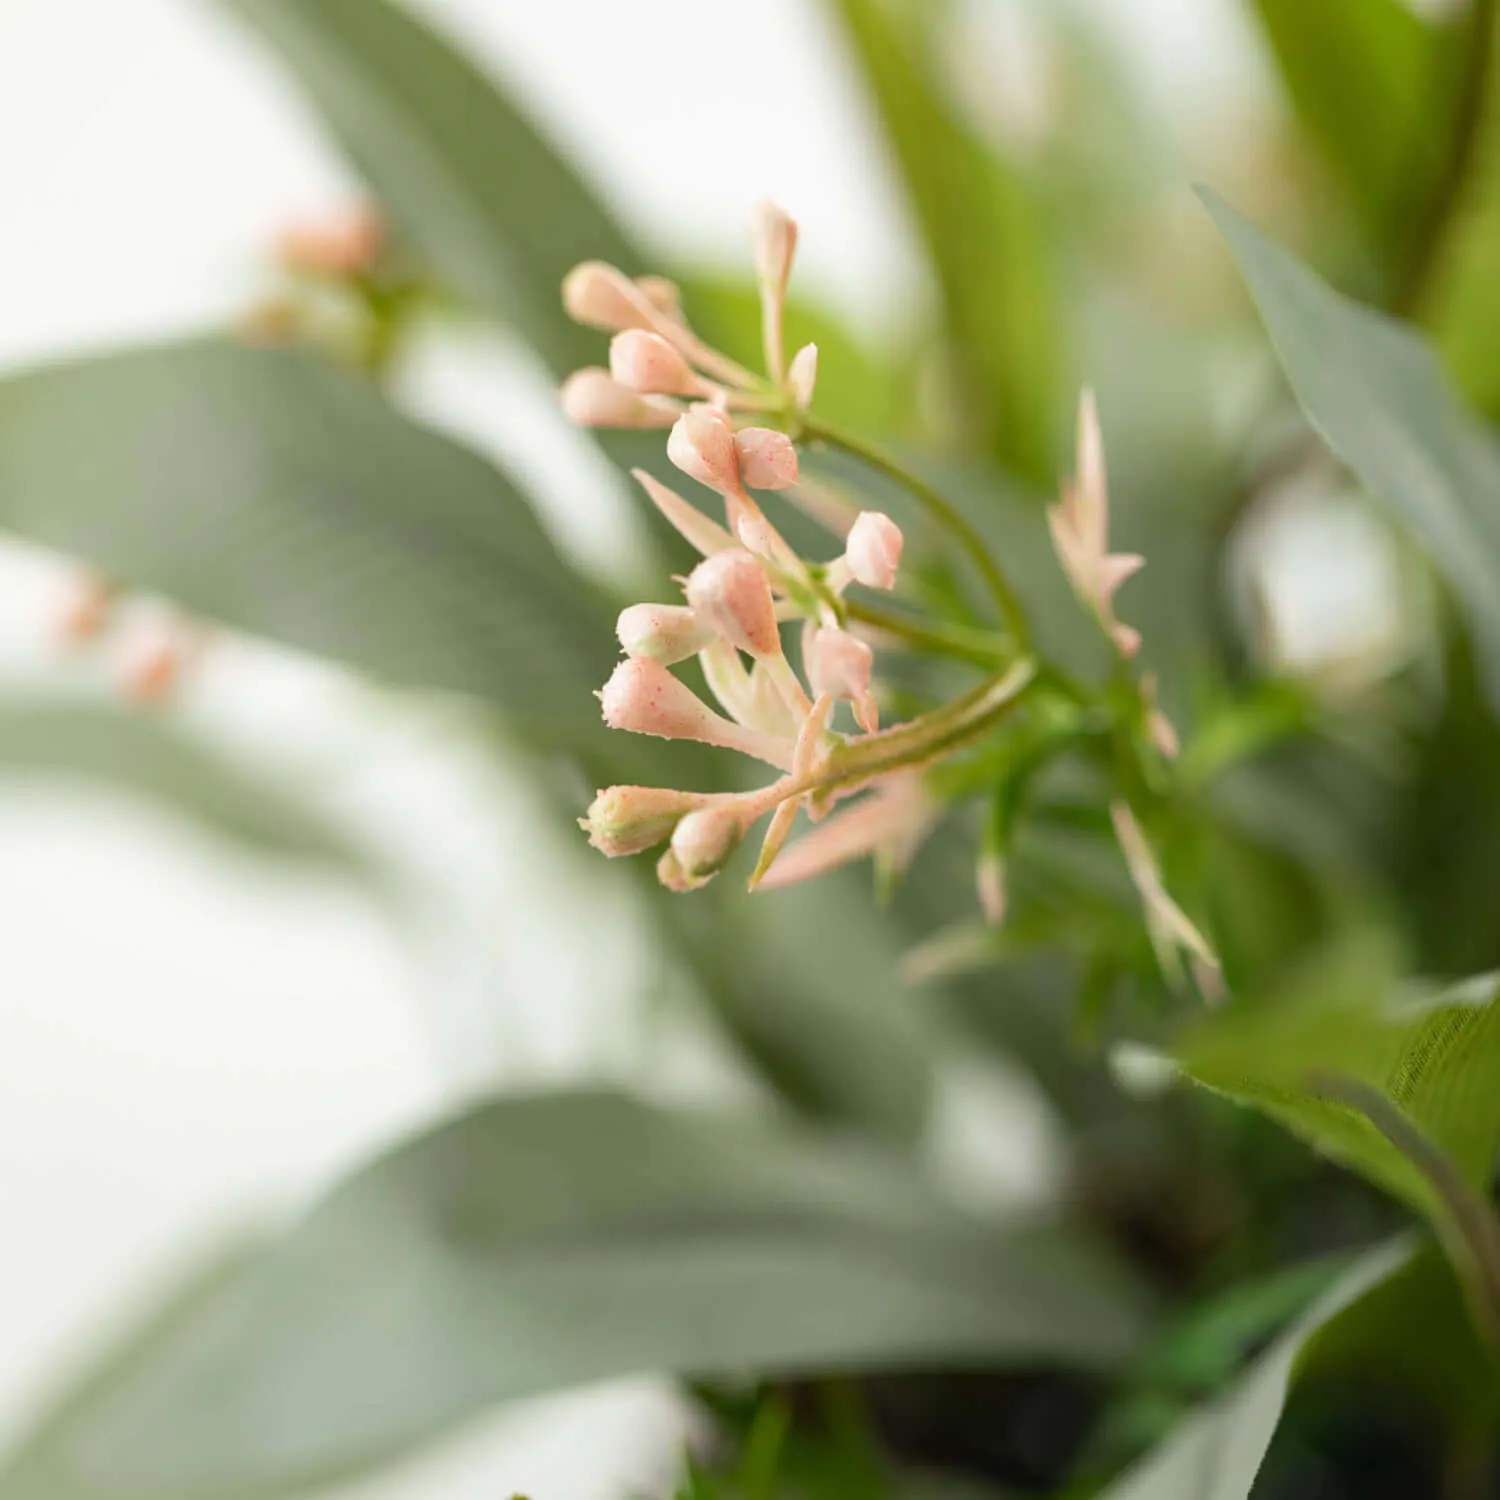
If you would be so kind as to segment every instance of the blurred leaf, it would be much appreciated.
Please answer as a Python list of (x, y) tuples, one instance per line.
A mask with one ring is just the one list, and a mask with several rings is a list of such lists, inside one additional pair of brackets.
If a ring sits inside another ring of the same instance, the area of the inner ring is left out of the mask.
[(868, 83), (934, 267), (943, 297), (947, 338), (955, 356), (955, 400), (979, 440), (1016, 475), (1040, 482), (1052, 478), (1062, 337), (1050, 262), (1050, 248), (1038, 194), (1021, 169), (991, 148), (955, 108), (951, 84), (943, 76), (937, 49), (948, 10), (934, 0), (832, 0)]
[(1336, 1161), (1354, 1169), (1444, 1226), (1451, 1208), (1432, 1176), (1391, 1140), (1357, 1100), (1373, 1095), (1450, 1160), (1472, 1190), (1487, 1190), (1500, 1138), (1500, 977), (1488, 976), (1431, 995), (1396, 997), (1389, 949), (1382, 943), (1350, 941), (1318, 957), (1269, 998), (1227, 1007), (1189, 1031), (1175, 1049), (1182, 1069), (1197, 1081), (1273, 1116)]
[(87, 702), (0, 698), (0, 778), (65, 777), (86, 779), (157, 802), (200, 823), (221, 836), (273, 858), (320, 864), (345, 873), (373, 875), (372, 855), (295, 790), (236, 762), (191, 734), (149, 713)]
[(583, 259), (602, 259), (635, 271), (638, 258), (613, 218), (573, 169), (490, 79), (449, 42), (391, 0), (220, 0), (279, 53), (402, 235), (459, 295), (516, 326), (557, 376), (600, 358), (600, 337), (567, 321), (560, 308), (559, 289), (566, 272)]
[(1248, 1500), (1308, 1345), (1329, 1323), (1395, 1274), (1411, 1259), (1412, 1245), (1404, 1240), (1376, 1248), (1361, 1258), (1305, 1316), (1263, 1354), (1223, 1397), (1195, 1413), (1157, 1450), (1105, 1491), (1100, 1500)]
[(1214, 194), (1201, 194), (1240, 264), (1297, 397), (1320, 436), (1372, 494), (1387, 502), (1430, 552), (1465, 609), (1483, 653), (1491, 706), (1500, 711), (1500, 505), (1500, 456), (1493, 437), (1453, 391), (1427, 344), (1407, 326), (1337, 295)]
[(309, 357), (203, 340), (66, 363), (0, 379), (0, 528), (86, 560), (114, 581), (165, 594), (196, 614), (338, 661), (400, 686), (458, 691), (495, 702), (529, 742), (583, 753), (601, 747), (605, 735), (590, 691), (606, 678), (614, 652), (610, 610), (600, 594), (566, 564), (516, 487), (479, 455), (404, 418), (365, 385)]
[(0, 1478), (2, 1500), (155, 1500), (279, 1494), (395, 1454), (499, 1401), (619, 1374), (655, 1370), (729, 1374), (1010, 1361), (1112, 1367), (1136, 1350), (1144, 1327), (1137, 1293), (1111, 1262), (1054, 1229), (983, 1226), (951, 1210), (903, 1166), (862, 1150), (749, 1123), (663, 1110), (611, 1094), (574, 1093), (501, 1100), (476, 1107), (400, 1146), (338, 1187), (258, 1265), (157, 1343), (136, 1350), (128, 1379), (112, 1378), (101, 1399), (75, 1402), (67, 1424), (48, 1423), (47, 1459)]
[(1422, 18), (1403, 0), (1251, 0), (1276, 58), (1292, 106), (1363, 218), (1374, 244), (1388, 256), (1387, 271), (1403, 270), (1417, 216), (1426, 206), (1440, 168), (1447, 129), (1444, 107), (1452, 103), (1453, 29)]

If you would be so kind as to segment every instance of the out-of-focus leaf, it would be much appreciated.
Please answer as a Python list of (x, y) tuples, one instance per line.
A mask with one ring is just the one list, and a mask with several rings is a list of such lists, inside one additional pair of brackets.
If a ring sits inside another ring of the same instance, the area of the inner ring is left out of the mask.
[(1316, 430), (1334, 453), (1352, 469), (1369, 492), (1386, 502), (1426, 547), (1464, 607), (1484, 657), (1491, 705), (1500, 709), (1500, 504), (1500, 456), (1493, 436), (1454, 393), (1426, 342), (1404, 325), (1338, 295), (1214, 194), (1202, 195), (1240, 265), (1296, 395)]
[(195, 737), (152, 715), (85, 702), (26, 698), (0, 700), (0, 779), (62, 776), (85, 779), (157, 802), (198, 822), (223, 837), (272, 858), (313, 863), (351, 874), (373, 874), (371, 857), (355, 840), (292, 789), (233, 761)]
[(1012, 472), (1038, 482), (1052, 477), (1062, 339), (1051, 272), (1048, 238), (1038, 194), (1020, 167), (994, 151), (955, 108), (952, 91), (941, 75), (937, 47), (948, 8), (934, 0), (832, 0), (867, 80), (942, 289), (947, 338), (955, 356), (955, 400), (977, 435)]
[(604, 1093), (516, 1097), (475, 1107), (397, 1148), (341, 1185), (259, 1263), (151, 1348), (136, 1351), (127, 1379), (112, 1379), (102, 1400), (75, 1403), (65, 1427), (51, 1422), (44, 1489), (22, 1474), (0, 1479), (2, 1500), (155, 1500), (279, 1494), (361, 1466), (428, 1438), (497, 1401), (633, 1371), (677, 1370), (707, 1375), (1016, 1361), (1109, 1368), (1134, 1352), (1142, 1333), (1142, 1310), (1131, 1280), (1097, 1252), (1052, 1229), (983, 1226), (956, 1213), (893, 1159), (771, 1127), (667, 1111)]
[(1500, 1140), (1500, 978), (1490, 976), (1422, 997), (1397, 996), (1389, 951), (1380, 943), (1351, 940), (1307, 964), (1282, 989), (1261, 1001), (1227, 1007), (1188, 1032), (1175, 1049), (1183, 1070), (1201, 1083), (1270, 1114), (1330, 1157), (1353, 1168), (1438, 1222), (1445, 1225), (1451, 1208), (1432, 1179), (1365, 1114), (1357, 1099), (1373, 1094), (1449, 1159), (1472, 1191), (1487, 1187)]
[(1403, 1240), (1375, 1249), (1360, 1259), (1316, 1305), (1253, 1364), (1224, 1397), (1194, 1414), (1157, 1450), (1106, 1490), (1100, 1500), (1247, 1500), (1280, 1421), (1290, 1389), (1309, 1345), (1331, 1322), (1401, 1270), (1413, 1254), (1410, 1242)]
[(196, 614), (338, 661), (397, 685), (457, 691), (495, 702), (529, 742), (583, 753), (601, 748), (605, 735), (590, 691), (607, 677), (613, 652), (610, 611), (599, 592), (566, 564), (516, 487), (479, 455), (404, 418), (365, 385), (306, 356), (202, 340), (62, 364), (0, 379), (0, 528), (86, 560), (113, 581), (166, 594)]
[(278, 52), (406, 240), (460, 296), (512, 323), (558, 375), (583, 364), (600, 362), (598, 336), (571, 324), (560, 310), (559, 287), (567, 271), (581, 260), (600, 259), (638, 270), (636, 254), (616, 222), (573, 169), (502, 92), (463, 53), (391, 0), (221, 0)]
[(1408, 251), (1415, 211), (1426, 206), (1442, 157), (1447, 123), (1444, 112), (1454, 97), (1452, 28), (1423, 18), (1404, 0), (1252, 0), (1296, 113), (1361, 214), (1376, 243), (1391, 258), (1387, 270), (1399, 270)]

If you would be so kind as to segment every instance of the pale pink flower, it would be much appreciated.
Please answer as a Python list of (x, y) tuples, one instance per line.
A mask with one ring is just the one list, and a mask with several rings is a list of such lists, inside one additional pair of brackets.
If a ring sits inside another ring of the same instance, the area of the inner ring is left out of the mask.
[(668, 440), (667, 453), (671, 462), (690, 477), (724, 495), (738, 497), (744, 493), (733, 425), (722, 410), (704, 403), (696, 403), (681, 415), (673, 426)]
[(684, 660), (702, 650), (715, 636), (712, 628), (701, 622), (690, 607), (647, 603), (640, 603), (626, 608), (618, 618), (616, 632), (622, 648), (628, 656), (647, 657), (668, 666)]
[(676, 826), (671, 838), (671, 849), (682, 872), (691, 880), (701, 881), (717, 873), (733, 854), (744, 837), (744, 826), (734, 806), (706, 807), (690, 813)]
[(856, 716), (862, 728), (873, 734), (879, 727), (878, 707), (871, 690), (874, 651), (867, 643), (847, 631), (834, 627), (821, 627), (809, 633), (806, 639), (806, 666), (814, 694), (829, 694), (835, 701), (849, 701), (854, 704)]
[(714, 388), (693, 370), (678, 350), (659, 334), (643, 329), (629, 329), (616, 334), (610, 344), (610, 373), (617, 382), (628, 389), (641, 394), (686, 397), (705, 397), (712, 394)]
[(787, 378), (787, 389), (792, 396), (796, 407), (800, 411), (806, 411), (812, 403), (818, 368), (818, 350), (815, 344), (810, 343), (802, 347), (792, 359)]
[(905, 540), (900, 528), (889, 516), (879, 512), (865, 511), (858, 515), (847, 537), (844, 559), (853, 578), (867, 587), (888, 590), (894, 587)]
[(670, 789), (633, 786), (616, 786), (599, 791), (580, 825), (589, 835), (590, 845), (610, 857), (630, 856), (662, 844), (670, 838), (679, 821), (701, 804), (702, 796)]
[(739, 456), (743, 483), (751, 488), (761, 490), (782, 490), (798, 483), (799, 467), (795, 446), (786, 434), (774, 429), (750, 427), (742, 429), (736, 434), (735, 445)]
[(652, 400), (622, 386), (604, 368), (587, 367), (571, 373), (560, 388), (560, 399), (564, 414), (579, 426), (618, 428), (663, 428), (673, 426), (682, 409), (673, 403)]
[(751, 223), (751, 242), (759, 280), (763, 314), (763, 338), (768, 372), (778, 385), (782, 382), (784, 361), (783, 325), (785, 297), (798, 237), (797, 224), (786, 211), (768, 200), (763, 200), (754, 207)]
[(676, 283), (666, 277), (658, 275), (643, 275), (635, 279), (635, 286), (658, 313), (676, 323), (682, 320), (680, 291)]
[(618, 269), (603, 262), (589, 261), (574, 267), (563, 281), (562, 292), (563, 305), (569, 317), (582, 325), (610, 332), (634, 328), (650, 328), (658, 314), (649, 297), (638, 285)]
[(687, 601), (699, 619), (738, 649), (759, 658), (781, 655), (781, 644), (772, 590), (763, 566), (746, 551), (722, 551), (700, 563), (688, 578), (685, 589)]
[(383, 249), (386, 237), (385, 224), (378, 210), (362, 205), (321, 221), (291, 225), (282, 232), (276, 246), (277, 259), (289, 269), (314, 275), (342, 277), (354, 276), (372, 267)]

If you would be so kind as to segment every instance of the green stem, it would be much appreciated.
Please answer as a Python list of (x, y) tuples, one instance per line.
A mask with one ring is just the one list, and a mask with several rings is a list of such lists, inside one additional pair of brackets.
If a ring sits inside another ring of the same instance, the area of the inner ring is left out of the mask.
[(849, 618), (899, 638), (915, 649), (963, 661), (990, 670), (1005, 666), (1014, 656), (1003, 637), (944, 622), (924, 621), (866, 604), (861, 601), (845, 599), (844, 608)]
[(1029, 628), (1019, 599), (974, 526), (931, 485), (885, 450), (809, 415), (800, 419), (800, 436), (851, 455), (906, 488), (935, 521), (944, 526), (967, 552), (983, 578), (1010, 633), (1023, 649), (1029, 641)]
[(1416, 228), (1411, 255), (1389, 304), (1392, 312), (1409, 318), (1421, 309), (1438, 265), (1448, 229), (1463, 196), (1476, 160), (1490, 95), (1500, 0), (1472, 0), (1468, 24), (1469, 34), (1456, 114), (1445, 161)]

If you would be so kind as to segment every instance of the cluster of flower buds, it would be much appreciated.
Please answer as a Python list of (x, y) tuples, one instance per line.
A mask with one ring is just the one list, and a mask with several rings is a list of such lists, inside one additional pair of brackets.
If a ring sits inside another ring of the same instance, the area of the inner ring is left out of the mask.
[(120, 637), (112, 671), (120, 693), (128, 702), (141, 707), (157, 706), (174, 697), (184, 671), (197, 649), (197, 635), (174, 616), (119, 623), (120, 591), (94, 573), (80, 572), (67, 578), (53, 621), (52, 634), (58, 645), (71, 652), (95, 647), (116, 632)]
[[(612, 333), (609, 367), (580, 370), (563, 385), (562, 402), (571, 418), (586, 425), (667, 428), (666, 454), (676, 469), (720, 497), (722, 523), (643, 470), (634, 474), (659, 512), (703, 558), (683, 582), (683, 602), (634, 604), (620, 615), (617, 630), (625, 657), (600, 694), (605, 720), (616, 729), (725, 747), (766, 763), (783, 773), (771, 786), (743, 794), (696, 794), (655, 788), (617, 787), (600, 792), (583, 823), (595, 846), (610, 855), (635, 854), (667, 843), (658, 877), (673, 889), (694, 889), (721, 869), (757, 820), (775, 810), (755, 877), (777, 885), (903, 838), (887, 825), (898, 808), (906, 829), (929, 817), (911, 777), (898, 777), (828, 827), (832, 842), (804, 841), (787, 861), (773, 864), (800, 806), (820, 821), (833, 797), (819, 796), (819, 769), (837, 747), (880, 733), (871, 643), (850, 628), (842, 597), (852, 584), (888, 591), (896, 584), (904, 537), (894, 521), (875, 510), (856, 514), (838, 558), (817, 564), (799, 557), (764, 511), (755, 493), (788, 489), (800, 479), (797, 451), (785, 431), (754, 423), (757, 416), (793, 417), (809, 405), (816, 373), (816, 347), (808, 344), (788, 364), (783, 357), (783, 307), (797, 236), (795, 221), (769, 202), (756, 208), (752, 234), (761, 291), (768, 378), (757, 377), (699, 339), (681, 312), (675, 287), (658, 277), (631, 278), (611, 266), (588, 262), (571, 272), (563, 286), (564, 307), (578, 322)], [(718, 708), (711, 707), (669, 669), (696, 656)], [(782, 627), (800, 622), (802, 679), (785, 654)], [(829, 723), (838, 703), (848, 702), (860, 734), (840, 734)]]

